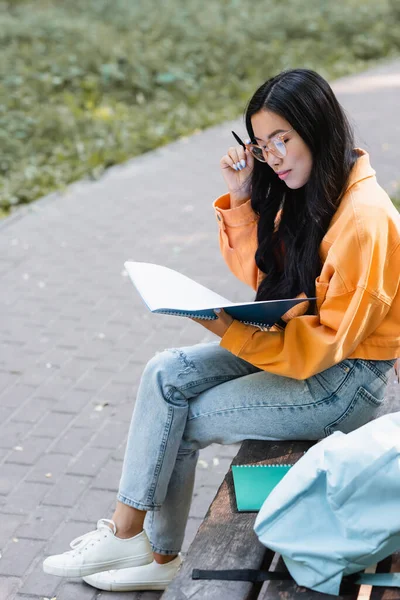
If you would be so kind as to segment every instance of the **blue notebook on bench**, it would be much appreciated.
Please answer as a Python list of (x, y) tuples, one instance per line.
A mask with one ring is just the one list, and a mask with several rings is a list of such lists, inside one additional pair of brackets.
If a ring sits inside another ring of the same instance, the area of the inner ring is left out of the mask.
[(274, 488), (281, 480), (292, 466), (287, 464), (283, 465), (232, 465), (232, 471), (237, 508), (239, 512), (246, 511), (259, 511), (265, 500)]
[(298, 304), (316, 298), (299, 298), (237, 303), (232, 302), (182, 274), (166, 267), (149, 263), (126, 261), (124, 266), (128, 275), (148, 308), (150, 312), (212, 320), (217, 319), (213, 309), (222, 308), (233, 318), (247, 324), (263, 326), (272, 326), (292, 307)]

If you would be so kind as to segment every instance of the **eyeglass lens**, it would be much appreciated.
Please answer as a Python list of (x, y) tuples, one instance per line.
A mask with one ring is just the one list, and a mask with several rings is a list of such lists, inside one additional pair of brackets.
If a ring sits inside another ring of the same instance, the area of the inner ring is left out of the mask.
[[(273, 153), (276, 157), (283, 158), (286, 154), (286, 146), (282, 139), (274, 139), (268, 144), (267, 149)], [(263, 162), (266, 162), (266, 159), (263, 150), (260, 146), (256, 145), (252, 145), (251, 150), (254, 157)]]

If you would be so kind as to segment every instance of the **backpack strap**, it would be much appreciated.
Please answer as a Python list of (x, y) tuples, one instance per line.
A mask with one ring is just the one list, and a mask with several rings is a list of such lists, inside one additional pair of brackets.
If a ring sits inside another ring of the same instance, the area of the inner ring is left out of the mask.
[(287, 572), (273, 572), (254, 569), (211, 570), (193, 569), (192, 574), (192, 579), (213, 580), (242, 581), (252, 582), (256, 583), (271, 580), (293, 580), (292, 576)]
[[(294, 580), (289, 572), (269, 571), (253, 569), (211, 570), (192, 569), (192, 579), (197, 580), (216, 580), (239, 581), (244, 581), (256, 583), (273, 580), (277, 581), (288, 580)], [(367, 585), (381, 587), (400, 587), (400, 573), (359, 573), (343, 577), (343, 582), (359, 585)]]

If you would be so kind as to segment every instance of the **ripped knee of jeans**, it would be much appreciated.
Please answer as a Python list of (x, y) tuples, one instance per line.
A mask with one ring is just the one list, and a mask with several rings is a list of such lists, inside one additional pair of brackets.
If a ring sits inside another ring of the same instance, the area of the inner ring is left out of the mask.
[(195, 364), (192, 360), (189, 359), (182, 349), (176, 348), (168, 350), (172, 353), (177, 356), (179, 360), (180, 366), (177, 376), (179, 378), (183, 377), (197, 371)]

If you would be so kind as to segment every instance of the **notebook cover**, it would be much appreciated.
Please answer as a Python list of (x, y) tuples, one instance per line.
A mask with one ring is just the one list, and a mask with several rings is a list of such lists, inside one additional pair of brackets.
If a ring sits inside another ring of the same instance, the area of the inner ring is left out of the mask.
[(211, 320), (218, 319), (213, 309), (222, 308), (233, 318), (247, 324), (251, 324), (263, 326), (272, 326), (290, 309), (298, 304), (316, 298), (297, 298), (238, 303), (234, 303), (186, 276), (172, 269), (155, 264), (130, 261), (125, 261), (124, 266), (130, 278), (146, 305), (153, 313), (157, 313)]
[(232, 471), (237, 507), (238, 511), (259, 511), (266, 498), (293, 465), (232, 465)]

